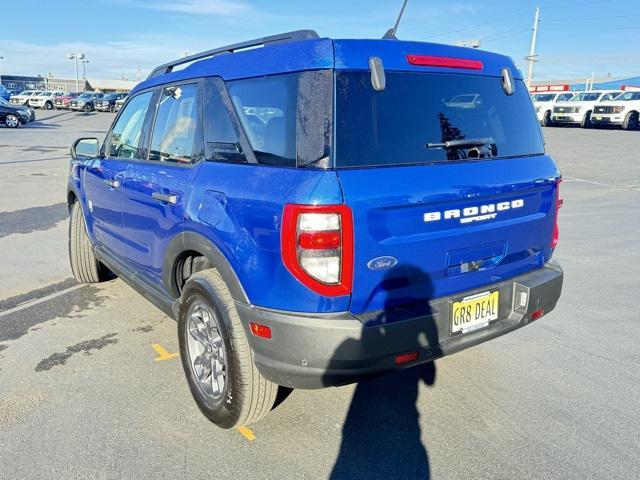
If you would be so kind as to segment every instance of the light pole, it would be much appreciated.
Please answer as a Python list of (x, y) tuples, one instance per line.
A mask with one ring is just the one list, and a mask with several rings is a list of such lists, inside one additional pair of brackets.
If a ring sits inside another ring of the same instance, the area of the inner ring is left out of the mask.
[(82, 53), (67, 53), (67, 58), (71, 60), (75, 60), (76, 82), (76, 91), (79, 92), (79, 87), (78, 66), (78, 60), (83, 60), (86, 56)]
[(84, 59), (82, 60), (83, 68), (83, 78), (86, 82), (86, 64), (91, 62), (88, 60)]

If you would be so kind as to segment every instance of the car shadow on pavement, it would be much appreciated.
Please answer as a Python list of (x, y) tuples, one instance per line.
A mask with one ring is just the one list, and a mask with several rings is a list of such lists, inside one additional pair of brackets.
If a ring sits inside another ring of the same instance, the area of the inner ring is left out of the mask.
[[(427, 450), (421, 439), (421, 432), (424, 425), (416, 405), (421, 383), (430, 386), (434, 385), (436, 377), (436, 367), (433, 361), (385, 375), (360, 381), (357, 385), (343, 426), (340, 450), (331, 474), (330, 479), (372, 479), (376, 478), (427, 479), (431, 477)], [(387, 336), (386, 341), (394, 342), (397, 330), (387, 328), (388, 324), (419, 316), (424, 320), (413, 343), (423, 345), (428, 342), (430, 351), (436, 356), (440, 355), (437, 327), (429, 303), (432, 297), (433, 287), (430, 278), (421, 270), (413, 266), (400, 265), (393, 268), (381, 283), (381, 289), (387, 292), (384, 309), (373, 321), (364, 326), (360, 340), (348, 339), (338, 347), (329, 366), (327, 375), (335, 368), (340, 368), (353, 352), (375, 351), (374, 341), (378, 343), (381, 333)], [(419, 297), (402, 298), (398, 293), (410, 285), (414, 291), (420, 291)], [(331, 379), (326, 377), (325, 384), (331, 384)]]

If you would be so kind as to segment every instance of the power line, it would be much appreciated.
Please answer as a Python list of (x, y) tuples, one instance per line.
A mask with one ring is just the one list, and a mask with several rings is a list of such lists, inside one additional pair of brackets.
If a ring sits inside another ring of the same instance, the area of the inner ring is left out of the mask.
[(521, 10), (513, 14), (503, 17), (496, 18), (482, 23), (471, 26), (449, 31), (427, 36), (419, 39), (421, 40), (443, 37), (451, 34), (465, 31), (481, 27), (490, 24), (498, 22), (518, 16), (521, 16), (523, 12), (530, 10), (528, 9), (524, 10)]

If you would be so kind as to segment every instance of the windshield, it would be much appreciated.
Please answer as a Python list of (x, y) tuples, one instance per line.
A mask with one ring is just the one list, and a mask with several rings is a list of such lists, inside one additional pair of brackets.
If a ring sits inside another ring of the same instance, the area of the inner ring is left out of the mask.
[(594, 101), (598, 100), (602, 93), (598, 92), (583, 92), (578, 94), (574, 97), (569, 100), (569, 101), (573, 102), (588, 101)]
[(92, 94), (90, 93), (85, 93), (81, 94), (78, 98), (90, 98)]
[(625, 101), (640, 100), (640, 91), (635, 91), (637, 92), (626, 92), (622, 94), (615, 98), (616, 101)]
[(556, 94), (534, 94), (531, 99), (535, 102), (549, 102), (553, 100), (555, 95)]
[(621, 92), (611, 92), (603, 95), (600, 100), (603, 101), (610, 101), (616, 99), (620, 93)]
[[(504, 91), (499, 78), (473, 75), (391, 72), (386, 73), (386, 87), (384, 91), (375, 91), (371, 84), (370, 73), (361, 71), (336, 72), (336, 90), (335, 163), (337, 167), (375, 166), (379, 165), (432, 163), (464, 158), (462, 151), (477, 139), (490, 140), (487, 145), (493, 157), (508, 157), (540, 154), (544, 153), (543, 141), (526, 87), (520, 79), (515, 81), (515, 93), (509, 97)], [(427, 144), (435, 144), (467, 139), (456, 147), (427, 148)]]
[(28, 90), (21, 92), (19, 95), (29, 96), (33, 94), (34, 92), (35, 91)]
[(8, 102), (3, 98), (0, 97), (0, 105), (5, 106), (5, 107), (8, 106), (14, 108), (14, 106)]

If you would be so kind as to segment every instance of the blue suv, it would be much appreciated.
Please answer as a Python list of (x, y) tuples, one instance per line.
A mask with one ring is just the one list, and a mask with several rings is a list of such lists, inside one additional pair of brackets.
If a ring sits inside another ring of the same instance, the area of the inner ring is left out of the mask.
[(332, 40), (310, 31), (298, 31), (219, 48), (162, 65), (132, 91), (104, 140), (84, 138), (74, 142), (68, 186), (70, 262), (79, 282), (100, 282), (114, 273), (177, 321), (181, 358), (190, 390), (202, 413), (224, 429), (254, 422), (273, 409), (278, 387), (317, 388), (347, 384), (374, 375), (421, 364), (508, 333), (551, 312), (559, 298), (564, 273), (551, 259), (558, 240), (559, 169), (545, 151), (541, 130), (520, 72), (509, 57), (473, 49), (398, 40)]

